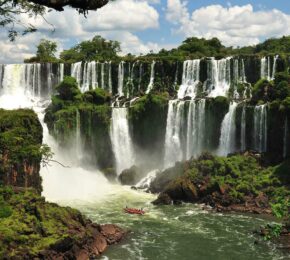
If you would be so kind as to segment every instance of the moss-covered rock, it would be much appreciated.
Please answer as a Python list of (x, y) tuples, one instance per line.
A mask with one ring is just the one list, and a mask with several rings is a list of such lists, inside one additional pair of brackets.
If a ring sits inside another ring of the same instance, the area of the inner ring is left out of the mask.
[(166, 127), (166, 123), (168, 107), (168, 93), (160, 93), (158, 94), (150, 94), (139, 99), (129, 110), (129, 120), (131, 128), (132, 138), (137, 150), (140, 151), (141, 158), (136, 159), (142, 162), (147, 165), (144, 165), (147, 169), (154, 168), (159, 161), (162, 160), (164, 152), (164, 146)]
[(124, 235), (124, 231), (117, 227), (112, 225), (108, 225), (102, 226), (92, 223), (78, 211), (67, 207), (61, 207), (53, 203), (48, 203), (41, 197), (32, 190), (22, 191), (14, 191), (10, 188), (6, 188), (0, 187), (0, 259), (32, 259), (36, 258), (45, 259), (56, 259), (59, 257), (66, 259), (77, 259), (81, 254), (85, 254), (86, 258), (99, 256), (110, 244), (120, 241)]
[(41, 189), (41, 178), (39, 174), (40, 164), (43, 152), (42, 149), (42, 127), (36, 114), (32, 110), (24, 109), (11, 111), (0, 110), (0, 184), (16, 186), (28, 188), (31, 187), (37, 189), (40, 193)]
[[(84, 157), (85, 163), (96, 165), (101, 169), (109, 168), (113, 167), (114, 157), (111, 144), (110, 135), (110, 130), (111, 110), (110, 103), (111, 97), (109, 93), (104, 90), (99, 88), (83, 93), (73, 91), (75, 88), (75, 82), (73, 78), (68, 77), (56, 88), (57, 93), (52, 99), (51, 105), (47, 108), (44, 120), (48, 127), (49, 131), (58, 141), (62, 147), (71, 148), (76, 136), (79, 127), (81, 138), (83, 141), (83, 147), (87, 152), (86, 154), (91, 155)], [(61, 85), (65, 90), (68, 88), (74, 93), (70, 96), (73, 98), (64, 97), (59, 91)]]
[[(271, 213), (270, 203), (274, 203), (282, 196), (286, 198), (290, 197), (289, 181), (288, 181), (290, 170), (288, 163), (276, 166), (267, 168), (260, 165), (255, 157), (249, 154), (247, 155), (237, 155), (226, 158), (207, 155), (202, 155), (199, 159), (195, 159), (182, 163), (176, 164), (176, 166), (161, 173), (151, 185), (151, 192), (161, 192), (156, 188), (156, 181), (168, 177), (164, 183), (163, 190), (159, 198), (156, 203), (162, 202), (162, 198), (166, 198), (166, 204), (168, 204), (168, 196), (172, 202), (179, 201), (198, 203), (206, 203), (218, 209), (226, 209), (249, 212), (260, 212)], [(176, 174), (165, 175), (169, 171)]]

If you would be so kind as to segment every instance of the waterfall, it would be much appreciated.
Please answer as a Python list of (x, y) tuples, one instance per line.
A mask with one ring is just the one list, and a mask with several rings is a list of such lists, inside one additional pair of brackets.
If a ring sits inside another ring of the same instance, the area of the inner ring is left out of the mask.
[(192, 156), (196, 157), (200, 155), (203, 151), (204, 147), (205, 133), (205, 110), (206, 100), (202, 99), (197, 101), (195, 100), (191, 100), (189, 106), (188, 116), (187, 121), (187, 125), (186, 148), (186, 159), (190, 159)]
[(64, 78), (64, 65), (65, 64), (61, 63), (59, 65), (59, 74), (58, 72), (59, 78), (59, 82), (62, 82)]
[[(42, 89), (46, 82), (48, 89), (52, 88), (51, 83), (51, 72), (46, 78), (41, 78), (41, 64), (34, 63), (36, 64), (16, 64), (2, 65), (1, 68), (0, 90), (2, 97), (1, 99), (6, 103), (10, 99), (9, 97), (13, 96), (16, 104), (23, 100), (27, 100), (27, 104), (30, 103), (29, 99), (38, 98), (42, 97)], [(6, 100), (4, 100), (4, 95), (6, 95)]]
[[(47, 86), (49, 97), (52, 92), (52, 74), (53, 76), (52, 69), (52, 64), (50, 63), (48, 63), (46, 64), (47, 68)], [(38, 88), (38, 96), (41, 96), (41, 88)], [(40, 68), (39, 70), (39, 75), (40, 73)], [(40, 79), (40, 74), (38, 78)], [(41, 82), (37, 83), (40, 84), (40, 83)]]
[(254, 130), (253, 134), (254, 142), (254, 149), (259, 152), (266, 152), (267, 150), (267, 105), (259, 105), (261, 106), (256, 106), (254, 109)]
[(218, 151), (218, 155), (223, 156), (225, 156), (231, 153), (235, 152), (236, 147), (235, 142), (236, 144), (236, 125), (235, 121), (236, 117), (236, 113), (237, 103), (233, 101), (230, 105), (228, 113), (226, 114), (222, 123), (221, 130), (220, 142)]
[(119, 97), (124, 96), (123, 88), (124, 82), (124, 63), (122, 60), (119, 64), (118, 69), (118, 93)]
[(104, 84), (105, 80), (104, 81), (105, 73), (105, 64), (103, 63), (101, 63), (101, 88), (104, 89), (105, 87), (105, 82)]
[(207, 85), (206, 89), (208, 92), (208, 97), (226, 96), (230, 87), (231, 81), (231, 61), (232, 57), (228, 57), (220, 60), (214, 60), (216, 59), (212, 58), (208, 61), (208, 78), (206, 83)]
[(152, 90), (154, 86), (155, 72), (155, 66), (156, 62), (154, 60), (151, 65), (151, 70), (150, 81), (146, 91), (146, 94), (149, 94), (151, 90)]
[(139, 78), (138, 91), (140, 91), (141, 87), (143, 72), (143, 63), (140, 62), (139, 69)]
[(113, 94), (112, 93), (113, 91), (112, 84), (112, 70), (111, 66), (112, 68), (111, 60), (108, 64), (108, 87), (109, 93)]
[(76, 62), (78, 63), (73, 63), (71, 66), (71, 76), (75, 78), (78, 83), (79, 87), (81, 86), (81, 76), (82, 62)]
[(165, 143), (165, 148), (164, 167), (167, 168), (174, 165), (175, 161), (180, 161), (185, 159), (189, 159), (193, 156), (196, 157), (200, 155), (204, 149), (205, 133), (205, 108), (206, 102), (205, 98), (200, 100), (182, 101), (177, 100), (173, 100), (169, 101), (169, 105), (167, 117), (167, 121)]
[(275, 78), (276, 71), (277, 67), (277, 61), (279, 57), (279, 55), (275, 55), (274, 58), (273, 67), (272, 71), (272, 75), (271, 80), (274, 80)]
[(111, 140), (116, 161), (116, 171), (118, 175), (125, 169), (129, 168), (133, 165), (135, 161), (134, 157), (133, 144), (131, 138), (129, 129), (128, 112), (128, 108), (112, 108), (112, 120), (110, 132)]
[[(200, 59), (195, 59), (197, 60), (190, 60), (184, 61), (183, 66), (182, 84), (179, 89), (178, 92), (178, 99), (182, 99), (187, 96), (192, 97), (190, 98), (195, 98), (197, 90), (196, 88), (199, 82), (200, 68)], [(177, 79), (177, 74), (176, 76), (176, 81)]]
[(283, 146), (283, 158), (286, 158), (288, 154), (288, 148), (287, 150), (288, 146), (288, 118), (286, 115), (284, 130)]
[[(269, 81), (273, 79), (276, 72), (276, 63), (278, 56), (275, 56), (274, 59), (273, 67), (272, 71), (272, 75), (271, 74), (271, 61), (270, 57), (265, 57), (261, 58), (261, 71), (260, 76), (261, 74), (261, 79), (265, 79)], [(273, 78), (272, 76), (273, 75)]]
[(242, 110), (241, 123), (241, 150), (243, 153), (246, 149), (246, 105), (244, 105)]
[(181, 132), (182, 126), (184, 122), (183, 123), (184, 107), (185, 103), (186, 102), (182, 101), (172, 100), (174, 101), (169, 101), (169, 106), (168, 110), (167, 121), (165, 141), (165, 152), (164, 167), (167, 168), (174, 165), (175, 162), (183, 159), (182, 153)]

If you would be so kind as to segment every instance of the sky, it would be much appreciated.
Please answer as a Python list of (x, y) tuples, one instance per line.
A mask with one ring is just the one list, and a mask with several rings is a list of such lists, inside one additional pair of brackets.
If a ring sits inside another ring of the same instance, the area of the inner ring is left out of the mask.
[(59, 52), (69, 48), (82, 41), (91, 39), (96, 35), (100, 35), (107, 39), (120, 41), (123, 54), (146, 54), (152, 50), (156, 52), (162, 48), (169, 49), (176, 47), (187, 37), (202, 37), (207, 38), (218, 37), (225, 46), (237, 46), (254, 45), (268, 38), (290, 35), (290, 3), (286, 0), (234, 0), (230, 1), (220, 0), (214, 1), (207, 0), (115, 0), (97, 11), (90, 11), (86, 18), (75, 10), (67, 7), (64, 12), (51, 11), (46, 14), (44, 19), (40, 17), (36, 18), (30, 18), (23, 14), (18, 19), (27, 24), (32, 24), (38, 28), (38, 32), (19, 37), (12, 44), (7, 37), (7, 31), (0, 27), (0, 63), (22, 63), (24, 59), (35, 55), (37, 45), (42, 38), (57, 41)]

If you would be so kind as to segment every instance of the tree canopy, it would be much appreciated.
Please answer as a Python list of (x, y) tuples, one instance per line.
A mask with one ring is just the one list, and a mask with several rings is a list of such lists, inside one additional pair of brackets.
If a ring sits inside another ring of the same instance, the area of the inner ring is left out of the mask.
[(25, 60), (25, 62), (56, 62), (57, 60), (56, 56), (57, 48), (57, 43), (53, 41), (50, 41), (45, 39), (41, 39), (40, 43), (38, 44), (37, 49), (36, 56), (34, 57), (28, 58), (30, 59)]
[(65, 50), (60, 54), (60, 58), (62, 61), (69, 62), (85, 61), (100, 60), (104, 60), (113, 59), (117, 57), (117, 53), (121, 51), (120, 44), (118, 41), (107, 40), (98, 35), (91, 40), (84, 41), (71, 48), (72, 49)]

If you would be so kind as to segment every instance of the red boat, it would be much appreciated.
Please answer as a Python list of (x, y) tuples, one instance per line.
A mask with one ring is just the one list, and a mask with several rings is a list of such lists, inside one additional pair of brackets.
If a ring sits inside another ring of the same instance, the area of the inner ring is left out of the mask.
[(144, 215), (145, 213), (146, 212), (141, 209), (131, 208), (126, 208), (128, 207), (124, 208), (125, 213), (131, 214)]

